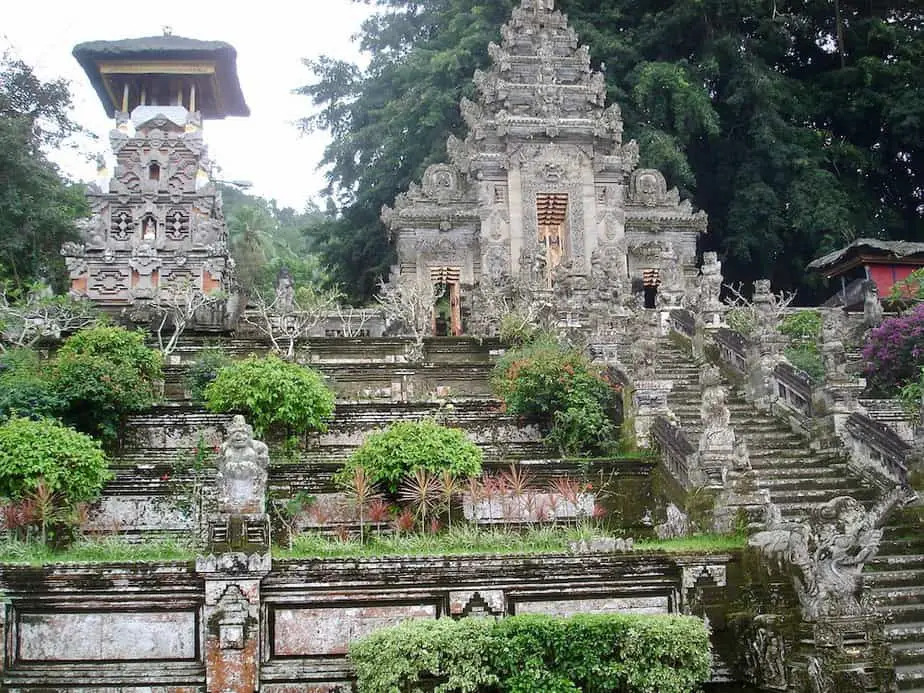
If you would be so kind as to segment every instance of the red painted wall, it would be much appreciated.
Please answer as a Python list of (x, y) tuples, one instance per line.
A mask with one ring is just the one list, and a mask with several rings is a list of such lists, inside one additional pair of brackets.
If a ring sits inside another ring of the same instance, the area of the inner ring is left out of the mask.
[(868, 265), (867, 267), (870, 278), (876, 282), (880, 296), (885, 297), (891, 293), (892, 287), (895, 283), (907, 278), (917, 267), (910, 265)]

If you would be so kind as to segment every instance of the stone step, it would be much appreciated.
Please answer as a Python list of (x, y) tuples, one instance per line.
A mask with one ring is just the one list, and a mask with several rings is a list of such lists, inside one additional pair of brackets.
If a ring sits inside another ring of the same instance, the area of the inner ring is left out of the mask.
[(892, 586), (876, 587), (869, 590), (870, 595), (877, 606), (882, 607), (906, 606), (917, 605), (924, 609), (924, 586), (920, 585), (902, 586)]
[(869, 561), (866, 566), (869, 571), (924, 570), (924, 554), (913, 553), (911, 554), (880, 554)]
[(918, 665), (899, 665), (895, 667), (896, 679), (899, 690), (909, 693), (916, 693), (920, 691), (924, 691), (924, 669)]
[(784, 461), (784, 463), (759, 465), (752, 460), (751, 464), (761, 482), (768, 482), (768, 485), (775, 481), (783, 481), (791, 479), (826, 479), (837, 480), (845, 477), (845, 470), (818, 465), (805, 464), (805, 460), (794, 459)]
[(837, 491), (847, 494), (855, 489), (854, 485), (845, 478), (825, 475), (770, 477), (762, 474), (759, 477), (759, 485), (763, 488), (770, 490), (772, 494), (804, 490), (814, 490)]
[(924, 569), (918, 570), (910, 569), (908, 570), (882, 570), (865, 572), (863, 576), (864, 584), (868, 587), (873, 588), (898, 587), (924, 585)]
[[(785, 506), (796, 505), (801, 505), (816, 506), (820, 504), (842, 495), (850, 495), (857, 497), (855, 493), (847, 494), (844, 489), (828, 489), (787, 490), (777, 491), (771, 490), (771, 495), (772, 501), (781, 507), (781, 511)], [(857, 498), (859, 501), (863, 498)]]
[(888, 618), (889, 625), (899, 625), (905, 623), (919, 623), (924, 621), (924, 604), (915, 604), (884, 605), (877, 607), (877, 611)]
[(896, 665), (902, 666), (911, 665), (924, 665), (924, 640), (917, 640), (905, 642), (894, 643), (890, 646), (895, 657)]
[(884, 627), (884, 633), (887, 640), (893, 644), (904, 643), (916, 643), (924, 641), (924, 621), (907, 621), (899, 623), (887, 623)]

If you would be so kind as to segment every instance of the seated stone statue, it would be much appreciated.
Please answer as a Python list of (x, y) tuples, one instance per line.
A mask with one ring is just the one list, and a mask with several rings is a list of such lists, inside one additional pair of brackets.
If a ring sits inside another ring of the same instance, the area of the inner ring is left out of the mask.
[(222, 514), (241, 515), (261, 515), (265, 513), (265, 502), (267, 478), (267, 469), (269, 460), (267, 447), (264, 443), (254, 440), (252, 427), (247, 424), (243, 416), (236, 415), (227, 430), (227, 437), (221, 446), (217, 466), (218, 511)]

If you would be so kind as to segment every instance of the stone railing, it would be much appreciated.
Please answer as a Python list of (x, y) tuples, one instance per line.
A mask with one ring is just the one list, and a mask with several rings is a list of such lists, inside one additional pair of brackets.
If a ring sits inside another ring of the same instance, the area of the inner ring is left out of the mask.
[(727, 365), (743, 376), (748, 375), (747, 338), (736, 331), (726, 328), (718, 328), (713, 334), (713, 340), (717, 347), (720, 359)]
[(694, 316), (690, 311), (682, 309), (670, 311), (668, 326), (671, 329), (682, 335), (691, 339), (695, 336), (696, 328), (696, 321)]
[(913, 444), (915, 439), (915, 429), (918, 424), (905, 410), (898, 399), (860, 398), (859, 403), (869, 417), (876, 422), (888, 425), (899, 437), (909, 444)]
[(842, 438), (851, 453), (848, 464), (855, 472), (869, 479), (879, 487), (885, 490), (894, 488), (896, 484), (904, 488), (910, 488), (907, 462), (913, 448), (899, 436), (891, 427), (875, 421), (863, 414), (853, 413), (847, 419), (842, 431)]
[(814, 392), (811, 378), (806, 373), (784, 361), (776, 366), (771, 374), (769, 383), (771, 404), (771, 412), (787, 420), (793, 430), (810, 436), (814, 430), (813, 418), (814, 414)]
[(671, 422), (666, 417), (658, 416), (653, 423), (650, 432), (651, 438), (660, 450), (663, 464), (671, 476), (687, 491), (702, 485), (703, 475), (697, 464), (695, 447), (689, 440), (681, 427)]

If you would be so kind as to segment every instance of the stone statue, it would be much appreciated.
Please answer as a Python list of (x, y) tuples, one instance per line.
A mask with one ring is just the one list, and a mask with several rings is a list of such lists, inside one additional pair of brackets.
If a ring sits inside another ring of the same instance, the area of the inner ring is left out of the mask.
[(788, 690), (787, 675), (785, 663), (785, 648), (780, 636), (764, 627), (759, 627), (750, 641), (745, 656), (751, 674), (757, 683), (765, 689), (780, 690)]
[(689, 518), (675, 504), (671, 503), (667, 507), (667, 518), (665, 522), (656, 526), (655, 531), (657, 537), (661, 540), (688, 536), (690, 529)]
[(721, 302), (720, 297), (723, 280), (722, 269), (722, 264), (718, 259), (717, 252), (706, 252), (703, 256), (703, 263), (701, 269), (701, 275), (699, 279), (698, 303), (700, 312), (716, 313), (721, 310)]
[(871, 280), (867, 280), (862, 283), (864, 302), (864, 310), (863, 323), (866, 328), (872, 328), (877, 327), (882, 323), (883, 317), (883, 311), (879, 295), (877, 284)]
[(843, 314), (840, 309), (824, 311), (822, 329), (822, 354), (826, 377), (835, 378), (846, 376), (846, 349), (842, 340), (845, 332), (843, 321)]
[(227, 430), (227, 437), (221, 446), (217, 465), (218, 469), (217, 476), (218, 507), (219, 513), (237, 515), (261, 515), (265, 513), (265, 501), (269, 459), (267, 446), (262, 442), (254, 440), (252, 427), (247, 424), (243, 416), (235, 415)]
[(279, 272), (276, 283), (274, 307), (277, 312), (282, 314), (289, 313), (293, 310), (295, 302), (295, 291), (294, 282), (288, 267), (283, 267)]
[(818, 507), (806, 523), (781, 523), (778, 512), (770, 512), (771, 519), (766, 530), (757, 533), (750, 538), (749, 545), (759, 550), (762, 555), (793, 571), (793, 582), (806, 620), (815, 621), (827, 617), (861, 616), (868, 612), (868, 607), (861, 603), (861, 575), (864, 564), (874, 557), (878, 551), (882, 537), (881, 525), (887, 516), (903, 499), (904, 491), (899, 488), (888, 494), (873, 510), (867, 512), (861, 503), (848, 496), (837, 497)]

